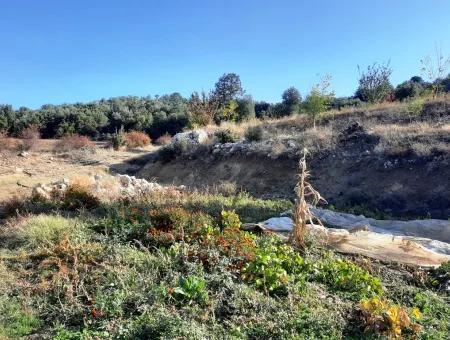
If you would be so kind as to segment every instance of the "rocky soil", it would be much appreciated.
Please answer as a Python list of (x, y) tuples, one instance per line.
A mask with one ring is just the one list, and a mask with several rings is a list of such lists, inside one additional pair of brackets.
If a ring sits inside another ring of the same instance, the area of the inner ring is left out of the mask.
[[(403, 150), (399, 153), (380, 152), (377, 147), (380, 142), (379, 136), (369, 132), (361, 122), (353, 121), (344, 127), (337, 136), (336, 141), (331, 147), (315, 148), (308, 159), (312, 177), (312, 183), (334, 208), (359, 213), (371, 213), (377, 217), (418, 218), (429, 218), (448, 219), (450, 214), (450, 154), (441, 150), (430, 149), (428, 154), (422, 156), (411, 150)], [(216, 185), (219, 181), (232, 182), (238, 187), (259, 197), (281, 197), (294, 198), (293, 190), (296, 178), (298, 158), (302, 148), (300, 143), (290, 138), (279, 141), (270, 139), (252, 143), (240, 141), (234, 143), (216, 144), (208, 147), (204, 146), (189, 154), (167, 163), (155, 161), (149, 162), (138, 171), (134, 172), (138, 177), (154, 178), (160, 183), (183, 185), (199, 188)], [(444, 135), (434, 136), (446, 146), (450, 145), (450, 137)]]

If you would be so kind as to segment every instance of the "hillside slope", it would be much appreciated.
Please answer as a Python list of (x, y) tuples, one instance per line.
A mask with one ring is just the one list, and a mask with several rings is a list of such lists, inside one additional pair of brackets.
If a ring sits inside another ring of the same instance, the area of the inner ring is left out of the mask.
[[(305, 146), (310, 151), (309, 164), (312, 175), (312, 182), (329, 202), (338, 209), (368, 214), (373, 213), (379, 217), (392, 216), (403, 218), (418, 217), (429, 217), (447, 219), (450, 215), (450, 103), (447, 98), (426, 103), (419, 114), (411, 112), (408, 104), (389, 104), (370, 109), (335, 112), (322, 118), (316, 129), (312, 128), (310, 118), (303, 116), (257, 123), (263, 128), (264, 137), (262, 141), (250, 143), (245, 141), (223, 144), (212, 143), (168, 162), (154, 161), (148, 163), (137, 172), (138, 176), (155, 179), (159, 182), (181, 184), (199, 188), (216, 185), (222, 181), (235, 183), (239, 187), (258, 197), (283, 197), (292, 198), (297, 168), (298, 155)], [(246, 126), (227, 126), (243, 134)]]

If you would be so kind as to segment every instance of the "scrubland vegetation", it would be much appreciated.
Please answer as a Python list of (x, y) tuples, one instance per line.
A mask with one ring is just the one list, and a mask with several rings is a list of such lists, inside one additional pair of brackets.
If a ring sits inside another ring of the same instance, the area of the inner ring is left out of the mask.
[[(208, 191), (199, 192), (174, 188), (135, 198), (97, 197), (86, 183), (76, 181), (63, 193), (44, 200), (33, 197), (13, 197), (1, 208), (5, 216), (0, 229), (0, 338), (65, 339), (351, 339), (370, 338), (445, 339), (450, 337), (449, 262), (436, 269), (416, 268), (335, 253), (306, 232), (305, 224), (312, 218), (304, 196), (313, 195), (316, 203), (322, 198), (307, 181), (306, 170), (301, 162), (302, 173), (297, 188), (297, 205), (286, 199), (259, 199), (242, 192), (235, 181), (219, 181)], [(390, 82), (391, 69), (388, 64), (375, 64), (360, 72), (359, 86), (352, 97), (336, 98), (331, 88), (331, 78), (326, 76), (303, 97), (294, 86), (283, 92), (280, 103), (256, 102), (244, 91), (239, 75), (225, 73), (210, 92), (194, 93), (187, 99), (176, 93), (159, 97), (119, 97), (82, 104), (45, 105), (36, 110), (0, 105), (0, 144), (6, 150), (33, 151), (44, 138), (57, 138), (53, 152), (77, 154), (73, 150), (94, 150), (99, 139), (116, 150), (126, 149), (131, 153), (152, 143), (160, 145), (157, 159), (164, 163), (181, 156), (191, 159), (212, 154), (213, 145), (238, 142), (248, 145), (269, 145), (266, 154), (274, 159), (288, 157), (289, 143), (294, 144), (296, 150), (306, 148), (314, 155), (327, 152), (329, 157), (350, 136), (354, 128), (374, 146), (372, 150), (359, 149), (360, 140), (352, 140), (357, 148), (344, 150), (347, 155), (401, 156), (413, 152), (418, 158), (448, 153), (450, 128), (448, 119), (450, 76), (434, 72), (426, 58), (423, 65), (427, 79), (416, 76), (394, 88)], [(245, 231), (242, 224), (259, 222), (293, 209), (296, 231), (290, 236)], [(185, 129), (199, 127), (209, 133), (209, 140), (193, 151), (184, 141), (171, 143), (173, 135)], [(364, 120), (364, 126), (352, 125), (356, 119)]]
[[(331, 110), (339, 110), (353, 108), (363, 109), (378, 103), (407, 101), (410, 113), (421, 113), (423, 98), (439, 96), (450, 91), (450, 76), (446, 75), (450, 62), (439, 52), (434, 58), (428, 57), (422, 60), (422, 73), (426, 80), (417, 75), (395, 87), (389, 82), (392, 71), (388, 63), (370, 65), (365, 70), (359, 69), (359, 85), (352, 97), (335, 97), (332, 87), (332, 79), (330, 75), (326, 75), (303, 97), (295, 87), (290, 87), (283, 92), (279, 103), (256, 102), (243, 88), (239, 75), (233, 73), (223, 74), (210, 92), (194, 93), (188, 98), (184, 98), (178, 93), (152, 97), (119, 97), (87, 103), (52, 105), (43, 105), (40, 109), (34, 110), (23, 107), (15, 110), (9, 105), (0, 105), (0, 131), (12, 137), (22, 137), (27, 141), (39, 135), (45, 138), (57, 138), (67, 135), (77, 134), (96, 139), (114, 139), (119, 131), (136, 133), (143, 132), (155, 141), (166, 134), (173, 135), (185, 129), (227, 122), (242, 122), (254, 119), (273, 119), (304, 113), (312, 117), (314, 126), (320, 115)], [(147, 139), (139, 141), (138, 145), (147, 144)]]
[(44, 201), (31, 198), (14, 201), (14, 213), (0, 230), (0, 310), (0, 333), (2, 337), (14, 339), (24, 337), (65, 339), (248, 338), (334, 338), (390, 337), (444, 339), (450, 334), (450, 307), (448, 294), (441, 285), (449, 277), (448, 264), (436, 270), (403, 267), (394, 264), (386, 265), (360, 257), (347, 257), (334, 253), (307, 235), (301, 250), (270, 234), (252, 234), (241, 229), (242, 222), (255, 222), (278, 214), (293, 207), (289, 201), (254, 199), (243, 193), (203, 194), (170, 189), (134, 199), (96, 199), (83, 183), (75, 183), (64, 196)]

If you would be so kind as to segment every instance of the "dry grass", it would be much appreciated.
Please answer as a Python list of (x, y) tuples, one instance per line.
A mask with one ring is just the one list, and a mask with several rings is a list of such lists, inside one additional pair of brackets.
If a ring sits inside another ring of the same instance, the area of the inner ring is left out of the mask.
[(16, 151), (21, 149), (22, 147), (22, 141), (18, 139), (9, 137), (6, 132), (2, 131), (0, 133), (0, 151)]
[[(380, 142), (375, 151), (380, 153), (403, 154), (411, 150), (419, 155), (429, 155), (435, 151), (450, 152), (450, 146), (445, 136), (449, 134), (448, 118), (436, 116), (431, 105), (437, 104), (436, 110), (444, 110), (450, 99), (450, 94), (436, 98), (429, 97), (420, 99), (425, 111), (420, 110), (421, 115), (411, 114), (411, 104), (417, 99), (401, 102), (389, 102), (363, 105), (362, 107), (328, 111), (321, 115), (317, 127), (313, 129), (313, 123), (310, 116), (302, 114), (274, 119), (258, 120), (256, 119), (241, 123), (225, 122), (219, 126), (209, 125), (205, 129), (211, 134), (218, 130), (229, 130), (238, 138), (244, 138), (246, 132), (250, 128), (259, 127), (263, 129), (263, 140), (273, 140), (273, 146), (272, 155), (278, 155), (286, 152), (286, 141), (295, 141), (299, 148), (306, 148), (312, 153), (322, 150), (334, 148), (337, 144), (339, 134), (352, 122), (357, 121), (370, 133), (380, 136)], [(424, 120), (429, 115), (428, 123), (418, 122)]]
[(161, 136), (156, 139), (155, 144), (163, 146), (166, 145), (170, 144), (172, 140), (172, 136), (169, 134), (167, 133)]
[(426, 122), (417, 122), (406, 125), (391, 124), (377, 125), (371, 127), (370, 132), (380, 137), (380, 141), (374, 150), (379, 153), (387, 153), (400, 154), (412, 150), (417, 154), (423, 156), (431, 154), (434, 150), (450, 152), (450, 145), (443, 138), (450, 135), (450, 124), (437, 125)]
[(92, 175), (84, 175), (76, 176), (71, 179), (71, 186), (79, 188), (93, 195), (97, 198), (101, 200), (106, 202), (113, 201), (117, 199), (121, 196), (119, 189), (120, 186), (117, 178), (106, 173), (96, 173), (97, 178), (95, 181)]
[[(232, 122), (223, 122), (220, 126), (212, 125), (205, 126), (205, 130), (212, 132), (223, 129), (229, 129), (241, 137), (245, 136), (245, 132), (249, 127), (261, 125), (268, 132), (278, 133), (281, 130), (291, 130), (296, 129), (305, 130), (313, 128), (312, 119), (308, 114), (300, 114), (296, 115), (262, 120), (256, 119), (238, 123)], [(372, 104), (366, 104), (359, 107), (344, 108), (340, 110), (332, 110), (322, 113), (319, 117), (319, 122), (324, 121), (328, 122), (336, 119), (340, 119), (340, 116), (351, 116), (358, 113), (364, 112), (367, 118), (373, 115), (378, 115), (382, 112), (387, 112), (391, 115), (396, 113), (403, 114), (408, 110), (409, 101), (397, 102), (387, 102)], [(430, 104), (450, 101), (450, 93), (436, 98), (428, 97), (422, 98), (425, 104)]]
[(260, 120), (256, 119), (254, 119), (247, 121), (238, 123), (232, 122), (222, 122), (220, 126), (214, 125), (216, 124), (211, 124), (203, 128), (210, 134), (214, 134), (216, 131), (223, 130), (229, 130), (235, 135), (240, 138), (243, 138), (245, 134), (249, 127), (259, 126), (260, 125), (265, 125), (263, 124), (265, 123)]
[(213, 186), (211, 192), (214, 193), (225, 196), (225, 197), (229, 197), (233, 196), (237, 194), (239, 190), (237, 185), (236, 182), (230, 181), (219, 181), (219, 183)]
[(75, 150), (87, 147), (92, 147), (93, 143), (89, 140), (89, 138), (85, 136), (81, 136), (77, 134), (69, 134), (71, 135), (66, 135), (60, 138), (53, 149), (57, 152), (65, 152), (73, 150)]
[(311, 152), (330, 148), (335, 144), (338, 133), (336, 130), (335, 132), (329, 124), (325, 126), (319, 126), (315, 128), (306, 129), (302, 134), (298, 134), (296, 140), (301, 147), (305, 148)]
[(406, 125), (391, 124), (377, 125), (372, 127), (370, 131), (382, 136), (389, 136), (391, 137), (397, 135), (407, 136), (408, 135), (415, 135), (420, 134), (420, 135), (440, 133), (450, 133), (450, 124), (437, 125), (424, 122), (417, 122)]

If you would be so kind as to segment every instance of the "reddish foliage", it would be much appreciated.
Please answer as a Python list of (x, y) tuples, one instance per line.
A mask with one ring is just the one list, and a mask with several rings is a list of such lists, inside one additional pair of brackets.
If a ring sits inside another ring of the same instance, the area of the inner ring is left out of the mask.
[(158, 139), (154, 142), (158, 145), (163, 145), (161, 146), (167, 145), (171, 143), (172, 137), (167, 133), (157, 138)]
[(58, 142), (55, 146), (55, 151), (69, 151), (93, 146), (93, 144), (89, 139), (89, 138), (85, 136), (81, 136), (77, 134), (69, 134), (71, 135), (66, 135), (60, 138)]
[(125, 134), (125, 142), (126, 146), (131, 148), (136, 147), (141, 147), (149, 145), (151, 142), (151, 140), (149, 136), (143, 132), (137, 131), (131, 131)]
[(211, 222), (210, 218), (205, 214), (198, 212), (191, 212), (182, 208), (174, 207), (168, 207), (166, 208), (150, 210), (148, 213), (148, 219), (151, 225), (151, 227), (148, 232), (148, 236), (151, 237), (163, 238), (164, 240), (179, 241), (183, 240), (187, 242), (201, 238), (203, 234), (205, 234), (204, 226)]

